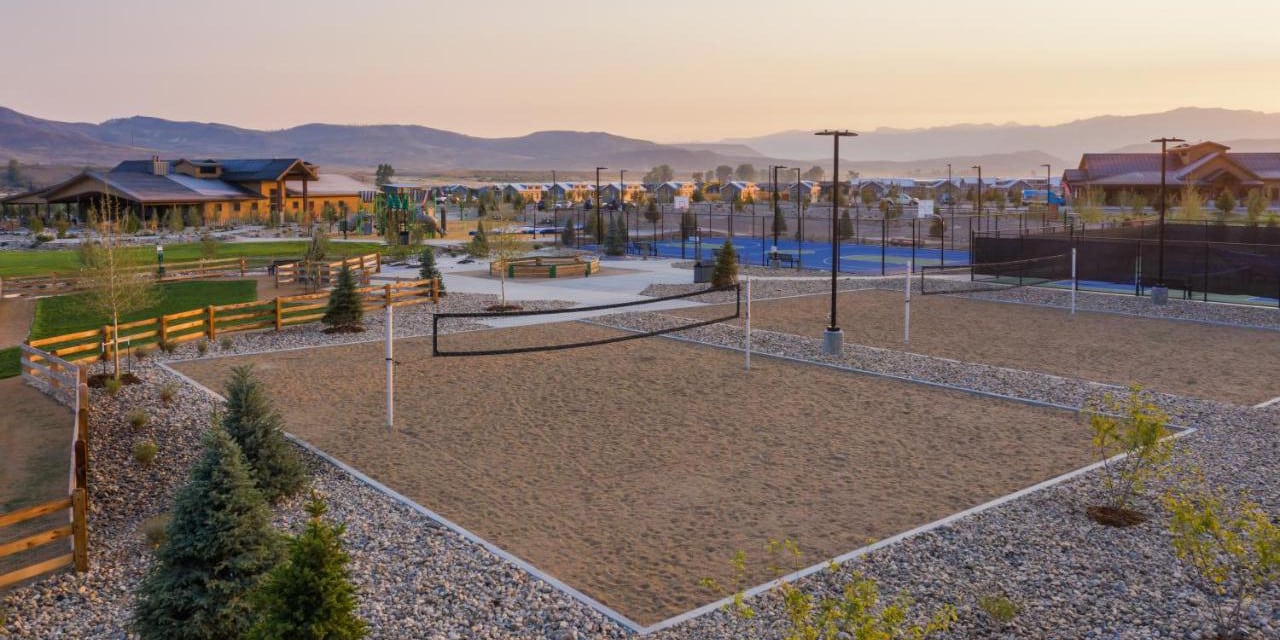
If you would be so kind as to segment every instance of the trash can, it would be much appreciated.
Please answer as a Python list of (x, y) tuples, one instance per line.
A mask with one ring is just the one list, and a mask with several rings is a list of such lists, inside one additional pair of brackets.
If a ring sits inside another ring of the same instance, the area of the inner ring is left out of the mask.
[(709, 264), (695, 263), (694, 268), (694, 283), (708, 283), (712, 281), (712, 277), (714, 270), (714, 264)]

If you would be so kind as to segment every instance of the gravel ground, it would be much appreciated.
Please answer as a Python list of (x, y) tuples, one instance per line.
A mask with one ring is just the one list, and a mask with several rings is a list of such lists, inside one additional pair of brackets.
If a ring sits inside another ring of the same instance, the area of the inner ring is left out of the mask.
[[(1141, 526), (1120, 530), (1094, 525), (1082, 511), (1095, 502), (1096, 475), (1089, 474), (886, 548), (847, 564), (836, 575), (824, 572), (801, 581), (806, 591), (835, 594), (850, 572), (862, 572), (879, 580), (883, 593), (907, 592), (925, 608), (943, 603), (956, 604), (961, 619), (946, 638), (1211, 638), (1212, 620), (1205, 602), (1171, 552), (1166, 533), (1167, 518), (1150, 499), (1141, 508), (1155, 517)], [(1199, 429), (1179, 442), (1178, 460), (1202, 468), (1212, 483), (1247, 492), (1270, 513), (1280, 512), (1280, 411), (1252, 409), (1167, 395), (1153, 398), (1170, 412), (1176, 423)], [(778, 333), (753, 331), (753, 352), (794, 358), (1078, 408), (1112, 387), (1084, 381), (857, 346), (847, 347), (839, 359), (822, 356), (820, 340)], [(771, 595), (760, 599), (765, 614), (751, 624), (719, 611), (663, 633), (662, 638), (773, 638), (781, 612)], [(1274, 585), (1249, 609), (1248, 620), (1255, 638), (1280, 638), (1280, 585)], [(1003, 594), (1023, 604), (1024, 609), (1007, 628), (994, 624), (975, 605), (980, 596)], [(742, 330), (725, 325), (714, 325), (675, 334), (686, 339), (735, 348), (742, 347)], [(597, 320), (611, 326), (648, 330), (681, 323), (671, 317), (654, 314), (625, 314)], [(1153, 486), (1153, 495), (1168, 485)]]
[[(1141, 504), (1153, 520), (1128, 530), (1094, 526), (1081, 511), (1094, 501), (1095, 476), (1090, 474), (938, 528), (801, 581), (804, 590), (820, 594), (836, 592), (852, 570), (877, 578), (884, 593), (906, 592), (925, 610), (944, 602), (956, 604), (961, 619), (945, 638), (1209, 638), (1213, 624), (1204, 599), (1172, 555), (1165, 530), (1166, 518), (1150, 500)], [(329, 496), (333, 518), (347, 522), (353, 574), (362, 591), (360, 613), (372, 623), (374, 638), (606, 638), (627, 635), (621, 627), (322, 461), (308, 456), (314, 486)], [(0, 634), (24, 638), (123, 638), (132, 591), (148, 560), (140, 529), (143, 519), (166, 510), (198, 451), (198, 439), (215, 404), (201, 391), (182, 383), (176, 402), (164, 407), (156, 395), (160, 385), (178, 380), (154, 364), (154, 357), (136, 366), (145, 383), (126, 388), (115, 399), (94, 390), (90, 536), (94, 546), (91, 572), (58, 575), (5, 594)], [(1212, 483), (1249, 492), (1270, 514), (1280, 512), (1280, 408), (1252, 409), (1170, 396), (1156, 398), (1182, 423), (1199, 429), (1179, 442), (1179, 460), (1200, 466)], [(1075, 407), (1108, 387), (1084, 381), (853, 346), (835, 361), (819, 355), (819, 340), (755, 331), (754, 350)], [(746, 622), (720, 610), (655, 635), (666, 640), (780, 637), (780, 609), (773, 595), (753, 599), (762, 615)], [(234, 352), (373, 339), (379, 335), (376, 316), (370, 316), (367, 334), (328, 337), (312, 329), (235, 336)], [(1249, 607), (1246, 617), (1254, 638), (1280, 638), (1280, 585), (1273, 585)], [(1007, 626), (996, 625), (975, 607), (978, 597), (1003, 593), (1023, 605), (1023, 611)], [(741, 345), (740, 330), (717, 324), (678, 335), (712, 344)], [(623, 314), (602, 320), (617, 327), (652, 328), (674, 320), (657, 314)], [(152, 467), (141, 467), (130, 458), (131, 443), (142, 436), (156, 440), (161, 451)], [(396, 318), (405, 335), (429, 332), (429, 311)], [(137, 434), (128, 426), (124, 414), (137, 405), (147, 408), (153, 420)], [(297, 499), (280, 507), (279, 522), (296, 526), (303, 518)], [(893, 288), (892, 282), (861, 279), (847, 286)], [(447, 303), (461, 310), (479, 302), (452, 295)], [(776, 296), (802, 292), (788, 282), (773, 290)], [(1234, 312), (1194, 310), (1218, 321)], [(173, 357), (192, 358), (196, 348), (187, 343)], [(1023, 290), (1024, 301), (1042, 303), (1037, 290)]]

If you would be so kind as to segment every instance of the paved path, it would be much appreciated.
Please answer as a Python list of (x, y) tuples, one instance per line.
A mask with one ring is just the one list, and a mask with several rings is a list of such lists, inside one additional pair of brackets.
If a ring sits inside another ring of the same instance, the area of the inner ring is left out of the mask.
[[(692, 282), (692, 270), (671, 267), (676, 260), (653, 259), (649, 260), (604, 260), (602, 266), (626, 272), (585, 278), (543, 279), (508, 279), (506, 283), (507, 300), (567, 300), (582, 307), (652, 299), (639, 293), (652, 284), (683, 284)], [(499, 295), (501, 287), (501, 280), (473, 274), (488, 268), (487, 259), (460, 265), (462, 258), (441, 257), (437, 259), (447, 291)], [(617, 311), (591, 312), (519, 317), (487, 321), (488, 325), (497, 327), (518, 326), (554, 321), (558, 322), (599, 316)], [(688, 300), (674, 300), (642, 307), (646, 310), (674, 309), (702, 305)], [(392, 277), (417, 277), (417, 268), (385, 267), (382, 275)]]

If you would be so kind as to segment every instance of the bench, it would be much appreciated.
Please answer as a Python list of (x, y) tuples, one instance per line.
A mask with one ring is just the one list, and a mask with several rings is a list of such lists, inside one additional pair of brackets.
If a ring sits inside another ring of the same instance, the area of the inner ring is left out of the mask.
[(778, 264), (786, 263), (790, 267), (794, 267), (796, 264), (796, 255), (789, 252), (781, 252), (775, 251), (768, 254), (770, 261), (777, 261)]

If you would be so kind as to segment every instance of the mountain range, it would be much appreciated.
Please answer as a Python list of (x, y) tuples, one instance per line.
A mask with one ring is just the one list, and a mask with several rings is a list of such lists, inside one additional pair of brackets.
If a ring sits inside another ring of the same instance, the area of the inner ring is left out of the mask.
[[(264, 131), (216, 123), (185, 122), (142, 116), (108, 120), (97, 124), (46, 120), (0, 107), (0, 162), (12, 158), (26, 164), (110, 166), (121, 160), (160, 155), (166, 157), (303, 157), (329, 170), (367, 172), (380, 163), (391, 163), (401, 175), (453, 171), (460, 169), (527, 171), (584, 171), (600, 165), (640, 172), (659, 164), (669, 164), (681, 174), (749, 162), (762, 170), (771, 163), (804, 168), (817, 164), (829, 168), (830, 142), (807, 131), (790, 131), (755, 137), (667, 145), (603, 132), (542, 131), (519, 137), (485, 138), (417, 125), (362, 125), (308, 124), (282, 130)], [(916, 129), (874, 129), (842, 144), (842, 170), (856, 170), (865, 176), (943, 176), (949, 163), (958, 174), (979, 163), (989, 176), (1038, 175), (1046, 163), (1058, 170), (1075, 165), (1083, 152), (1150, 150), (1149, 138), (1176, 134), (1191, 140), (1212, 139), (1242, 150), (1280, 150), (1280, 114), (1220, 109), (1183, 108), (1162, 113), (1131, 116), (1102, 116), (1053, 126), (999, 125), (957, 125)]]

